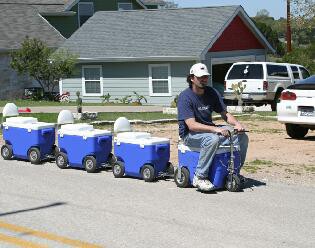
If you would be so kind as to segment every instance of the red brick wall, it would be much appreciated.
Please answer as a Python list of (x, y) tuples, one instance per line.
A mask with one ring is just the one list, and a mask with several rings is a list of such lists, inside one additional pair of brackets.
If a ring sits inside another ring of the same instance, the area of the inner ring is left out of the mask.
[(259, 49), (263, 49), (265, 48), (254, 35), (251, 30), (247, 27), (239, 16), (236, 16), (209, 50), (209, 52), (228, 51), (238, 50)]

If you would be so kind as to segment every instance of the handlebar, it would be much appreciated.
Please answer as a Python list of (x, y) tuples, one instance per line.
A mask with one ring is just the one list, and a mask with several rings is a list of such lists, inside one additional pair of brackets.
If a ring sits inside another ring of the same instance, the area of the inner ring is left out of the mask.
[[(241, 133), (250, 132), (247, 130), (242, 130), (240, 131), (236, 129), (233, 129), (233, 131), (226, 129), (227, 133), (228, 131), (229, 137), (233, 137), (231, 136), (235, 135), (239, 133)], [(222, 133), (217, 133), (218, 135), (222, 135)]]

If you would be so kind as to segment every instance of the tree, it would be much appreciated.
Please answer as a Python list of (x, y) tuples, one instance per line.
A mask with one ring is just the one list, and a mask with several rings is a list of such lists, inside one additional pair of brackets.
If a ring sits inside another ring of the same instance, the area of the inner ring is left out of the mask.
[(312, 42), (314, 42), (315, 32), (315, 4), (314, 0), (290, 0), (291, 2), (291, 14), (293, 33), (293, 39), (298, 45), (301, 44), (308, 44)]
[[(257, 16), (252, 19), (254, 20), (256, 25), (258, 28), (266, 38), (271, 45), (276, 51), (277, 54), (281, 56), (284, 55), (285, 51), (284, 50), (284, 45), (280, 42), (279, 38), (279, 34), (275, 31), (273, 29), (271, 25), (274, 23), (273, 17), (272, 20), (272, 22), (270, 22), (270, 18), (272, 17), (263, 18), (262, 19), (262, 16), (257, 17)], [(267, 24), (267, 23), (271, 23), (271, 24)]]
[(53, 92), (58, 83), (61, 78), (69, 77), (73, 73), (76, 61), (76, 56), (65, 50), (59, 49), (56, 51), (48, 46), (40, 40), (35, 38), (34, 39), (26, 37), (26, 39), (22, 42), (21, 49), (11, 53), (11, 67), (15, 70), (20, 74), (27, 74), (38, 82), (44, 92)]
[(303, 28), (314, 29), (315, 25), (315, 4), (314, 0), (291, 0), (292, 10), (292, 17), (294, 21), (295, 21), (298, 28)]
[(294, 48), (291, 52), (284, 55), (280, 62), (291, 63), (296, 64), (300, 64), (304, 66), (309, 70), (311, 74), (314, 74), (315, 72), (315, 63), (314, 59), (315, 55), (315, 42), (312, 43), (312, 44), (307, 47), (303, 48), (302, 46), (301, 48), (295, 47)]
[(256, 17), (269, 17), (270, 13), (265, 9), (261, 9), (263, 10), (259, 10), (256, 15)]

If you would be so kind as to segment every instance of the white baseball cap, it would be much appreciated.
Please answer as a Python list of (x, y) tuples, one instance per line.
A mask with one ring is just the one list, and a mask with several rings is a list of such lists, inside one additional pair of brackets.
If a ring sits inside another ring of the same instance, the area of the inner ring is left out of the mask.
[(206, 65), (201, 63), (197, 63), (192, 66), (190, 70), (190, 74), (192, 74), (196, 76), (197, 77), (207, 76), (211, 75), (209, 73)]

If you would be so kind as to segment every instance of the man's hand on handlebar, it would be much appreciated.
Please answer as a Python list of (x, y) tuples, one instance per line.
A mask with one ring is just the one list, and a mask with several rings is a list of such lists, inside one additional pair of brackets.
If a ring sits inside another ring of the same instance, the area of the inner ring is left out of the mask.
[(238, 131), (239, 132), (244, 132), (245, 130), (245, 128), (242, 124), (238, 123), (234, 126), (234, 129)]
[(229, 135), (229, 131), (226, 129), (218, 127), (216, 127), (215, 132), (220, 135), (222, 135), (226, 137), (230, 136)]

